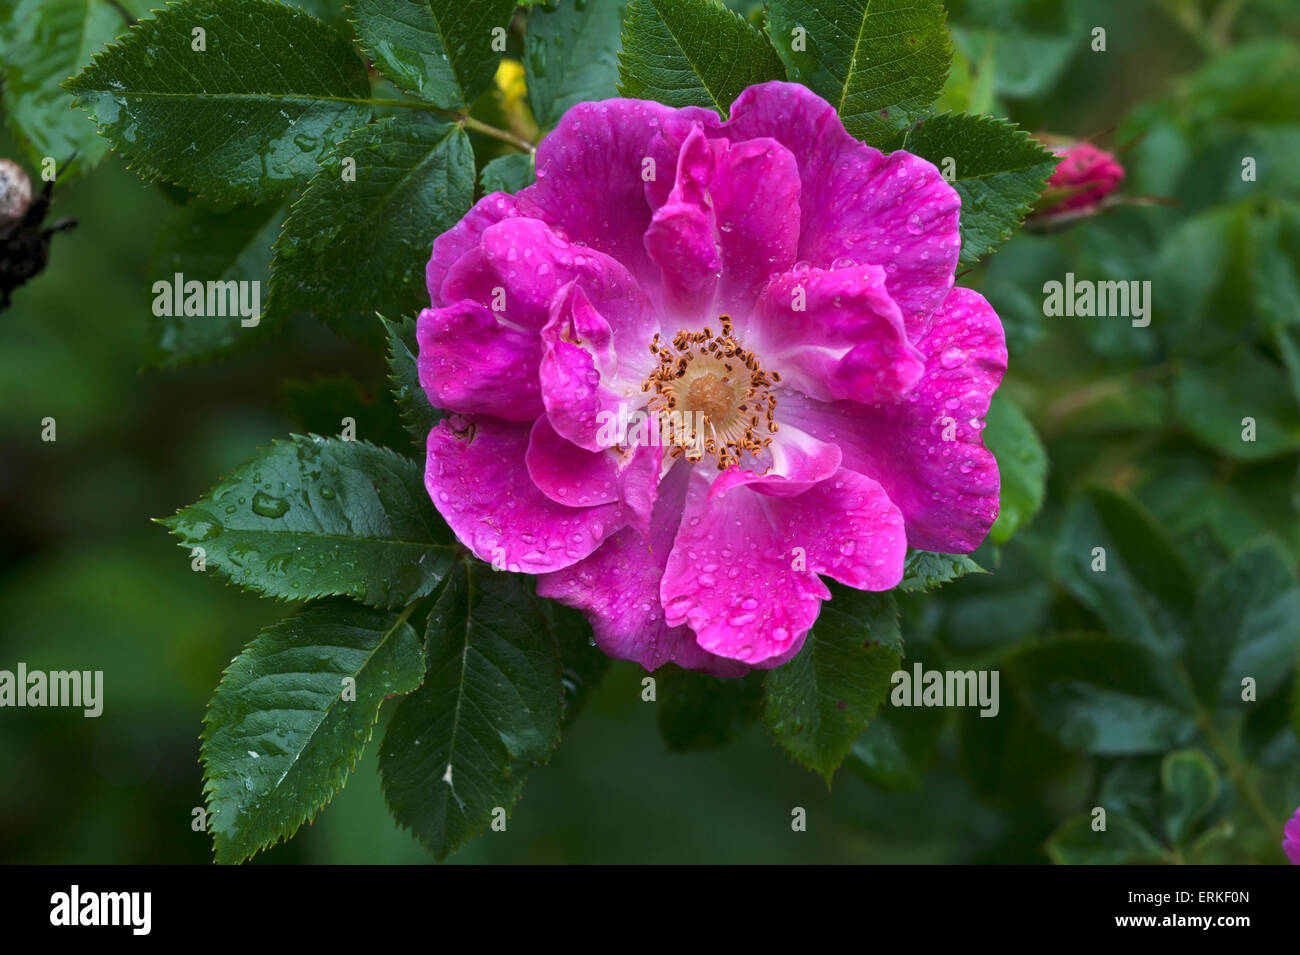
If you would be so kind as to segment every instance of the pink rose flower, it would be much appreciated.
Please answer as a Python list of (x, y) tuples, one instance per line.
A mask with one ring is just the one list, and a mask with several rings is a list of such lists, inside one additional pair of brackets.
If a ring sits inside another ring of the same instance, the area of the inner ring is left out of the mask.
[[(849, 137), (832, 107), (801, 85), (773, 82), (746, 89), (724, 122), (712, 111), (617, 99), (576, 105), (537, 149), (537, 182), (516, 195), (489, 194), (435, 244), (426, 277), (433, 306), (419, 315), (419, 372), (431, 402), (453, 413), (429, 435), (426, 484), (432, 500), (465, 547), (500, 569), (539, 575), (538, 593), (586, 612), (603, 652), (653, 669), (667, 662), (728, 677), (779, 665), (797, 653), (829, 592), (822, 575), (859, 589), (886, 590), (900, 583), (906, 547), (965, 554), (980, 545), (998, 512), (999, 476), (980, 431), (1007, 360), (1001, 321), (980, 294), (954, 286), (960, 199), (931, 163), (900, 150), (887, 156)], [(631, 425), (649, 413), (652, 427)]]
[(1296, 813), (1285, 823), (1282, 845), (1283, 849), (1291, 863), (1295, 865), (1300, 865), (1300, 808), (1297, 808)]

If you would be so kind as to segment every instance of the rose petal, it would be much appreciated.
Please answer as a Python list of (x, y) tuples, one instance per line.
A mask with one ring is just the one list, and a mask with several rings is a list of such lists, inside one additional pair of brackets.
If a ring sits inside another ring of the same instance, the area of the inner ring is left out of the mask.
[(442, 293), (443, 284), (452, 266), (466, 254), (476, 248), (485, 229), (507, 218), (518, 215), (516, 198), (500, 192), (486, 195), (452, 228), (435, 239), (431, 257), (426, 267), (426, 282), (432, 305), (436, 307), (452, 304)]
[(802, 188), (799, 257), (823, 268), (844, 257), (886, 268), (888, 293), (901, 308), (909, 335), (914, 339), (927, 330), (930, 316), (950, 290), (960, 249), (959, 223), (960, 197), (930, 162), (899, 149), (886, 156), (849, 136), (832, 106), (802, 85), (772, 81), (747, 88), (732, 105), (730, 118), (719, 131), (733, 141), (772, 137), (797, 157)]
[(664, 493), (656, 505), (648, 536), (644, 538), (628, 528), (611, 537), (596, 553), (564, 570), (539, 576), (537, 593), (583, 611), (592, 623), (595, 640), (603, 652), (614, 658), (634, 661), (651, 671), (671, 661), (682, 667), (726, 677), (742, 676), (749, 668), (741, 663), (707, 653), (699, 647), (690, 628), (667, 626), (659, 598), (659, 583), (681, 516), (689, 468), (677, 466), (663, 485)]
[(750, 467), (732, 466), (718, 476), (710, 492), (710, 500), (735, 486), (748, 485), (764, 494), (787, 497), (803, 493), (814, 485), (834, 475), (840, 468), (842, 453), (837, 445), (820, 440), (790, 424), (783, 424), (769, 447)]
[(542, 140), (536, 152), (536, 183), (519, 192), (520, 207), (561, 227), (571, 240), (610, 255), (629, 268), (649, 292), (657, 293), (658, 273), (642, 245), (652, 212), (645, 198), (642, 171), (650, 140), (673, 111), (667, 107), (647, 101), (613, 99), (594, 103), (579, 103), (566, 113), (553, 131)]
[(434, 406), (455, 412), (488, 414), (513, 421), (531, 421), (544, 411), (537, 371), (542, 349), (537, 336), (500, 323), (492, 312), (476, 302), (465, 300), (446, 307), (422, 310), (417, 322), (417, 367), (421, 384)]
[(591, 451), (578, 447), (557, 433), (544, 415), (533, 424), (525, 459), (529, 476), (538, 489), (553, 501), (572, 507), (588, 507), (618, 502), (616, 451)]
[(542, 397), (549, 418), (556, 431), (578, 447), (596, 451), (627, 443), (620, 425), (647, 400), (638, 380), (623, 378), (610, 326), (575, 282), (568, 285), (556, 296), (550, 320), (542, 331), (542, 357), (539, 369)]
[(776, 497), (760, 494), (750, 487), (735, 487), (711, 498), (707, 473), (695, 469), (680, 529), (666, 567), (660, 590), (669, 626), (690, 625), (704, 650), (757, 666), (797, 651), (830, 593), (818, 575), (824, 573), (859, 589), (888, 590), (901, 580), (906, 544), (901, 515), (875, 480), (844, 469), (795, 497)]
[(779, 370), (784, 385), (820, 400), (849, 399), (870, 403), (895, 400), (908, 392), (925, 371), (921, 354), (908, 342), (900, 311), (886, 291), (884, 271), (877, 266), (865, 265), (830, 270), (816, 269), (787, 272), (772, 279), (760, 298), (750, 327), (755, 346), (766, 368)]
[(706, 139), (703, 125), (695, 124), (681, 145), (673, 188), (662, 203), (656, 203), (653, 192), (648, 192), (656, 209), (646, 240), (647, 249), (662, 271), (665, 310), (685, 326), (707, 322), (720, 314), (747, 315), (770, 275), (793, 265), (799, 240), (799, 183), (797, 162), (787, 150), (770, 137), (731, 144), (723, 138)]
[(525, 459), (532, 427), (485, 416), (453, 417), (441, 421), (429, 434), (425, 483), (432, 500), (459, 540), (481, 559), (491, 562), (499, 569), (528, 573), (542, 573), (566, 567), (585, 557), (623, 526), (618, 503), (585, 508), (564, 506), (548, 498), (529, 478)]
[(472, 299), (498, 312), (502, 319), (522, 329), (540, 330), (550, 319), (553, 300), (568, 284), (576, 282), (615, 329), (615, 346), (629, 353), (643, 351), (659, 325), (650, 303), (625, 267), (610, 256), (566, 241), (542, 220), (517, 216), (484, 229), (479, 247), (463, 256), (449, 271), (442, 293), (451, 300)]
[(935, 317), (933, 330), (917, 344), (926, 359), (926, 372), (909, 397), (895, 404), (871, 407), (851, 402), (821, 403), (791, 395), (782, 402), (782, 410), (791, 421), (824, 440), (838, 443), (844, 454), (844, 465), (878, 480), (906, 518), (908, 540), (914, 548), (950, 553), (969, 553), (981, 544), (998, 513), (999, 476), (995, 457), (983, 446), (982, 432), (990, 398), (1000, 383), (1008, 361), (1002, 323), (982, 296), (969, 289), (955, 288)]

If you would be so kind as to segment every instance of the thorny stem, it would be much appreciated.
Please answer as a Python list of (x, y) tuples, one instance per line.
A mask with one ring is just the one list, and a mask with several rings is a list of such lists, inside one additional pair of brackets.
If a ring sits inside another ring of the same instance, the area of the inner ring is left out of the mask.
[(1259, 792), (1248, 772), (1247, 767), (1239, 761), (1233, 749), (1215, 728), (1211, 713), (1196, 699), (1196, 692), (1186, 668), (1181, 663), (1176, 665), (1176, 673), (1191, 696), (1193, 703), (1196, 723), (1204, 734), (1211, 748), (1224, 764), (1237, 790), (1249, 805), (1258, 819), (1272, 832), (1281, 833), (1285, 823), (1276, 818)]
[(527, 141), (508, 132), (497, 128), (466, 115), (447, 112), (468, 128), (497, 139), (531, 155), (535, 153), (536, 147)]
[(1209, 25), (1209, 37), (1211, 44), (1216, 51), (1225, 50), (1231, 43), (1231, 27), (1243, 4), (1243, 0), (1223, 0), (1215, 10), (1211, 17)]
[(1194, 3), (1187, 0), (1164, 0), (1160, 5), (1172, 19), (1185, 29), (1206, 53), (1221, 52), (1231, 44), (1230, 32), (1232, 24), (1243, 4), (1243, 0), (1222, 0), (1210, 16), (1208, 23)]
[(1197, 719), (1212, 748), (1226, 766), (1230, 777), (1257, 817), (1270, 831), (1281, 834), (1285, 823), (1275, 817), (1248, 774), (1246, 767), (1237, 759), (1233, 751), (1214, 728), (1208, 714), (1198, 706)]
[(1146, 367), (1115, 377), (1100, 380), (1061, 396), (1047, 408), (1043, 416), (1044, 431), (1053, 434), (1068, 417), (1092, 404), (1121, 394), (1134, 384), (1148, 384), (1160, 380), (1177, 371), (1180, 364), (1175, 360), (1170, 360), (1160, 364)]

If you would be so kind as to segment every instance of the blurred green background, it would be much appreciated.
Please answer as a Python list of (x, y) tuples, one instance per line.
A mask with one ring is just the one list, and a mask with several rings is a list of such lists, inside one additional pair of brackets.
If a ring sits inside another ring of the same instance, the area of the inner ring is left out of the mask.
[[(0, 328), (0, 668), (104, 670), (106, 704), (99, 720), (59, 709), (0, 710), (0, 863), (203, 863), (211, 859), (209, 838), (191, 829), (191, 810), (202, 803), (198, 739), (204, 707), (230, 657), (285, 608), (190, 570), (188, 558), (151, 519), (191, 502), (254, 450), (298, 427), (283, 409), (284, 382), (347, 373), (376, 401), (384, 388), (383, 360), (305, 320), (215, 366), (159, 372), (139, 370), (148, 348), (152, 248), (172, 201), (112, 157), (56, 190), (55, 214), (77, 217), (79, 228), (56, 239), (49, 270), (16, 294)], [(1292, 570), (1300, 547), (1294, 449), (1256, 462), (1228, 462), (1186, 429), (1167, 428), (1169, 412), (1141, 377), (1080, 399), (1079, 392), (1161, 358), (1165, 335), (1123, 334), (1118, 325), (1043, 319), (1040, 288), (1069, 269), (1101, 278), (1163, 278), (1156, 322), (1165, 327), (1233, 305), (1234, 256), (1209, 254), (1224, 241), (1204, 224), (1262, 213), (1240, 202), (1291, 202), (1300, 179), (1300, 8), (1291, 0), (1234, 3), (1226, 25), (1212, 19), (1220, 5), (1099, 0), (1076, 4), (950, 2), (961, 57), (948, 96), (958, 109), (976, 96), (1031, 130), (1129, 144), (1127, 193), (1177, 199), (1178, 206), (1127, 208), (1058, 236), (1018, 236), (964, 282), (981, 288), (1004, 317), (1012, 354), (1008, 391), (1021, 400), (1047, 443), (1051, 465), (1047, 504), (1032, 528), (996, 554), (988, 544), (976, 557), (996, 574), (957, 582), (937, 597), (907, 604), (908, 658), (973, 665), (1049, 629), (1098, 627), (1041, 569), (1067, 494), (1083, 476), (1131, 491), (1171, 529), (1182, 551), (1207, 565), (1230, 556), (1263, 530), (1283, 535)], [(917, 789), (886, 793), (843, 769), (831, 789), (779, 753), (753, 724), (730, 747), (686, 754), (668, 752), (656, 726), (656, 705), (640, 701), (640, 668), (617, 662), (547, 767), (533, 772), (505, 833), (487, 833), (452, 858), (458, 862), (1046, 862), (1043, 844), (1064, 818), (1087, 808), (1115, 762), (1072, 754), (1007, 714), (994, 727), (949, 715)], [(258, 856), (259, 863), (423, 863), (431, 860), (384, 811), (373, 744), (346, 788), (295, 840)], [(1300, 800), (1295, 734), (1274, 732), (1249, 752), (1277, 809)], [(1217, 858), (1277, 862), (1279, 834), (1252, 831)], [(1258, 155), (1261, 183), (1253, 192), (1237, 176), (1236, 156)], [(1088, 50), (1093, 25), (1107, 28), (1106, 53)], [(789, 829), (794, 806), (808, 809), (807, 833)], [(39, 440), (44, 417), (57, 420), (57, 442)], [(0, 156), (20, 157), (10, 132), (3, 131)], [(974, 83), (981, 69), (997, 71), (992, 84)], [(1182, 235), (1185, 246), (1166, 251), (1169, 236)]]

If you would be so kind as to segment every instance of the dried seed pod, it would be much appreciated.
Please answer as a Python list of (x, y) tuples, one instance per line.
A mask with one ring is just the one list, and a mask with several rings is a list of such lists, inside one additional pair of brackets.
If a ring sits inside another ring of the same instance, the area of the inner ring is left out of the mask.
[(26, 172), (20, 165), (8, 159), (0, 159), (0, 229), (5, 229), (22, 218), (31, 203), (32, 195), (31, 181)]
[(9, 306), (13, 291), (42, 271), (48, 262), (51, 240), (56, 233), (70, 230), (76, 226), (76, 220), (69, 218), (60, 219), (47, 226), (45, 222), (52, 202), (53, 181), (47, 181), (38, 194), (32, 196), (30, 179), (20, 166), (9, 160), (0, 160), (0, 236), (0, 312)]

